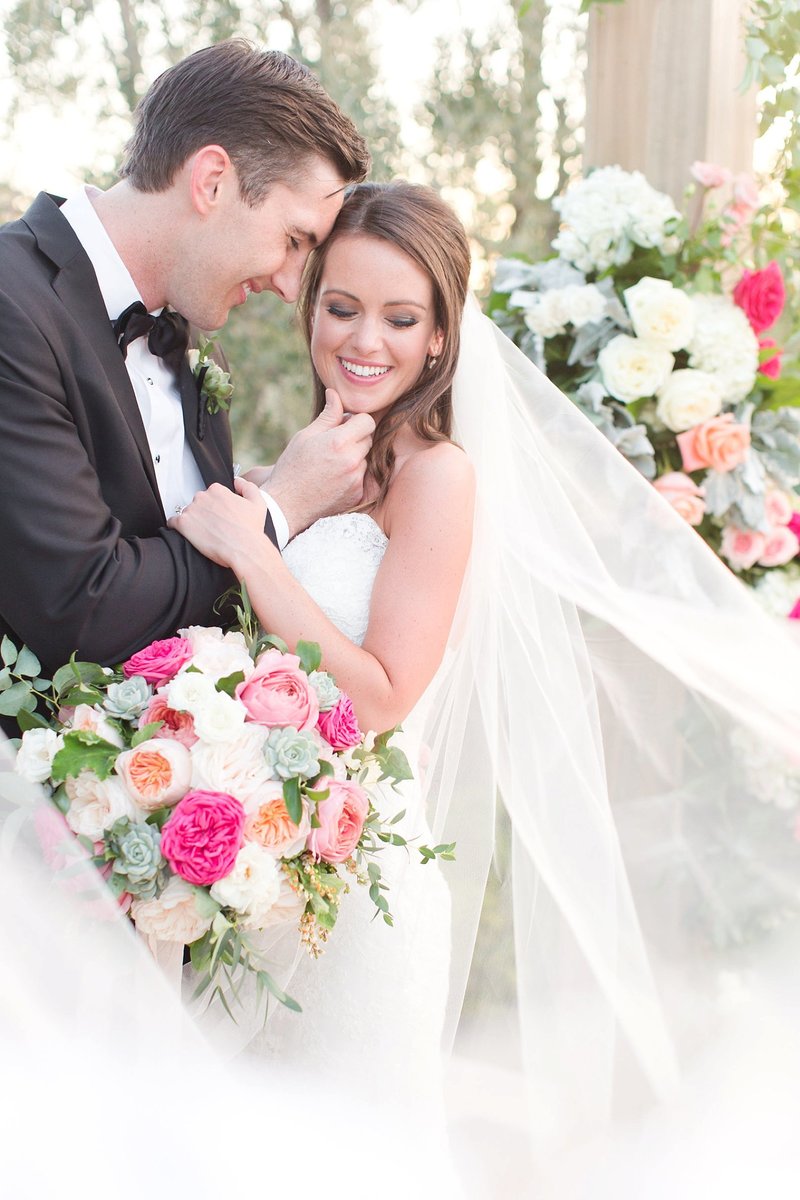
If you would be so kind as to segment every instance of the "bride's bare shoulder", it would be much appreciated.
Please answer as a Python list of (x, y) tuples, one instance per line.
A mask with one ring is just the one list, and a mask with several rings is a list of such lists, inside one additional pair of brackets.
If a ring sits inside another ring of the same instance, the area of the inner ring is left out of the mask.
[(394, 476), (385, 501), (384, 524), (388, 534), (390, 522), (397, 520), (399, 514), (409, 517), (415, 514), (437, 512), (444, 521), (471, 521), (475, 482), (473, 466), (464, 451), (453, 442), (444, 441), (421, 445), (406, 456)]

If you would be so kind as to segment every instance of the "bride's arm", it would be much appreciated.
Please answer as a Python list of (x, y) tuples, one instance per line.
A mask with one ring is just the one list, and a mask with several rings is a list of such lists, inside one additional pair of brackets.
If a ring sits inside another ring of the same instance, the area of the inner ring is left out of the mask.
[(221, 488), (202, 493), (173, 524), (210, 558), (232, 568), (247, 587), (253, 607), (263, 626), (294, 646), (300, 638), (321, 644), (324, 665), (352, 700), (362, 728), (387, 730), (405, 717), (421, 695), (442, 660), (471, 544), (474, 485), (472, 468), (461, 450), (444, 442), (413, 456), (401, 469), (391, 487), (383, 518), (389, 541), (373, 589), (368, 630), (362, 648), (355, 645), (335, 627), (293, 577), (257, 523), (264, 512), (250, 502), (249, 484), (241, 484), (243, 499)]

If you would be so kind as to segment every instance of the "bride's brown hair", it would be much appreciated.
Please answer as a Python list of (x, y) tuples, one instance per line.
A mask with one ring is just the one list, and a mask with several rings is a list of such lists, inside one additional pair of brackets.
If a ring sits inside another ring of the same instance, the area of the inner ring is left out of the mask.
[[(450, 440), (452, 428), (452, 382), (459, 356), (461, 318), (466, 297), (470, 267), (470, 253), (465, 231), (452, 210), (429, 188), (399, 181), (387, 184), (369, 183), (357, 185), (349, 192), (329, 238), (310, 255), (297, 308), (309, 348), (312, 334), (313, 314), (328, 251), (338, 238), (359, 234), (386, 241), (407, 254), (430, 278), (433, 290), (436, 329), (442, 332), (443, 346), (432, 369), (425, 364), (411, 389), (398, 399), (378, 423), (366, 468), (378, 486), (378, 496), (362, 506), (366, 511), (378, 507), (386, 496), (394, 463), (393, 439), (399, 427), (407, 423), (422, 440), (433, 442)], [(325, 388), (312, 364), (316, 416), (323, 410)]]

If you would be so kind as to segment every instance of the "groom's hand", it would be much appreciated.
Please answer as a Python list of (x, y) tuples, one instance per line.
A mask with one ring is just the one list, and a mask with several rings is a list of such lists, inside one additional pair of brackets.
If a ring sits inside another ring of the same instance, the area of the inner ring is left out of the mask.
[(345, 416), (340, 398), (333, 389), (327, 389), (325, 408), (315, 421), (294, 435), (273, 469), (269, 479), (268, 490), (285, 515), (292, 537), (320, 517), (348, 510), (361, 502), (367, 456), (375, 429), (375, 421), (367, 413)]

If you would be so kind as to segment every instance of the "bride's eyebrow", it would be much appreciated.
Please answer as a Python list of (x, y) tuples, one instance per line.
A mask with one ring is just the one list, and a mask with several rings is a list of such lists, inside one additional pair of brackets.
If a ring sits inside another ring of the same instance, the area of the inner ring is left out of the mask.
[[(426, 306), (416, 301), (407, 299), (395, 300), (385, 302), (384, 307), (393, 307), (397, 306), (408, 307), (413, 307), (419, 309), (423, 312), (427, 311)], [(322, 295), (326, 296), (332, 293), (345, 297), (359, 303), (359, 297), (343, 289), (331, 286), (322, 290)]]

